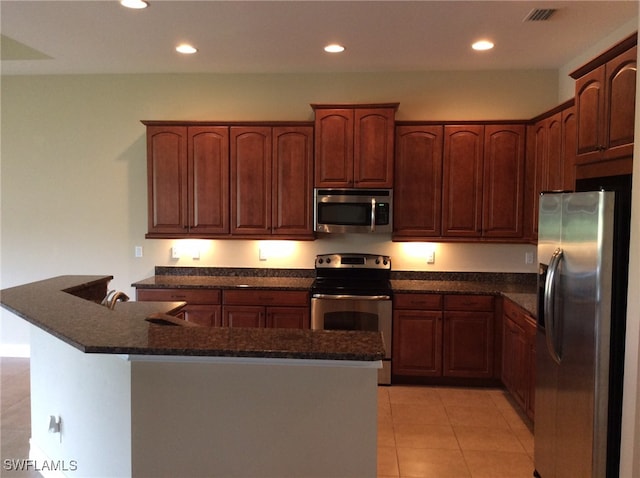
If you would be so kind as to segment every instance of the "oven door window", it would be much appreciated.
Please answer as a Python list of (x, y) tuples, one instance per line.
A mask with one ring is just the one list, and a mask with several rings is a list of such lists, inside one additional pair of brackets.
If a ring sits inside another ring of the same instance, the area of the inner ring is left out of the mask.
[(338, 225), (344, 225), (367, 226), (371, 224), (372, 206), (371, 202), (355, 203), (326, 203), (320, 202), (317, 206), (317, 219), (319, 224)]
[(353, 331), (357, 330), (364, 331), (378, 331), (378, 315), (373, 313), (352, 311), (337, 311), (335, 312), (328, 312), (324, 314), (324, 326), (325, 330), (349, 330)]

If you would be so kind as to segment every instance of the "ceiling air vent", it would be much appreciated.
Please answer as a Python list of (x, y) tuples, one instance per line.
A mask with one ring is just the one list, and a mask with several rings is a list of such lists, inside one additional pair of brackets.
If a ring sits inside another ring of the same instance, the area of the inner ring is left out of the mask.
[(542, 21), (546, 21), (558, 10), (554, 9), (543, 9), (535, 8), (529, 12), (527, 16), (523, 20), (523, 22)]

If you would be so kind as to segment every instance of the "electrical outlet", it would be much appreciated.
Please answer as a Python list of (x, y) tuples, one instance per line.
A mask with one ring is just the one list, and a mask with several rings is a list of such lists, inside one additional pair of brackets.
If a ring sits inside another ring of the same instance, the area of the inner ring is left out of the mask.
[(533, 252), (529, 252), (525, 253), (525, 263), (528, 264), (533, 264)]
[(135, 246), (135, 254), (134, 254), (136, 258), (140, 258), (143, 257), (143, 247), (141, 246)]
[(180, 248), (177, 246), (173, 246), (171, 249), (171, 258), (174, 259), (179, 259), (180, 257)]
[(426, 260), (427, 264), (434, 264), (435, 262), (435, 251), (429, 251), (427, 255), (427, 259)]

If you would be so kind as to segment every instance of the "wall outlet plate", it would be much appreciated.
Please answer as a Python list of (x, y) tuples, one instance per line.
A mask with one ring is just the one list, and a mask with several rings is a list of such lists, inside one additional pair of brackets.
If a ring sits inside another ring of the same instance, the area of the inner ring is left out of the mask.
[(431, 251), (427, 253), (427, 258), (426, 260), (427, 264), (434, 264), (435, 262), (435, 251)]
[(180, 248), (177, 246), (173, 246), (171, 249), (171, 255), (172, 259), (179, 259), (180, 257)]

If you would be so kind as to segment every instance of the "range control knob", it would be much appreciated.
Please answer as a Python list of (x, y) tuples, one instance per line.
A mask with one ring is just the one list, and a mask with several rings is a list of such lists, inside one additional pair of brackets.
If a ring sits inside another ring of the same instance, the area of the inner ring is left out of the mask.
[(331, 263), (331, 258), (327, 258), (326, 260), (327, 264)]

